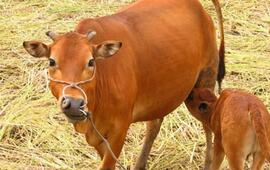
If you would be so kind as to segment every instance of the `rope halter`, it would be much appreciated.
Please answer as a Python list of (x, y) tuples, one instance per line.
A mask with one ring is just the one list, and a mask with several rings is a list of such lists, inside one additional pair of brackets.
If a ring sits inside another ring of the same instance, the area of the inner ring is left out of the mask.
[(87, 105), (88, 101), (87, 100), (87, 96), (85, 92), (80, 86), (81, 85), (90, 82), (94, 79), (96, 72), (96, 65), (94, 62), (94, 68), (92, 76), (89, 79), (77, 82), (71, 82), (55, 79), (51, 77), (50, 76), (48, 70), (47, 71), (47, 75), (46, 73), (48, 80), (49, 80), (56, 83), (65, 84), (64, 88), (62, 90), (62, 95), (64, 99), (66, 98), (66, 94), (65, 92), (67, 88), (74, 88), (78, 90), (83, 94), (85, 102), (83, 106), (81, 106), (80, 111), (82, 113), (86, 116), (87, 119), (90, 119), (92, 126), (98, 135), (103, 141), (107, 147), (112, 157), (119, 165), (121, 169), (126, 170), (126, 168), (120, 162), (112, 150), (110, 145), (106, 138), (102, 135), (94, 124), (91, 112), (85, 112), (83, 108)]
[(62, 90), (62, 96), (65, 100), (66, 99), (66, 95), (67, 96), (65, 92), (66, 92), (66, 89), (71, 88), (73, 88), (79, 90), (82, 95), (83, 95), (84, 101), (85, 101), (83, 106), (80, 107), (83, 108), (86, 106), (87, 106), (88, 102), (87, 96), (85, 92), (80, 86), (80, 85), (85, 84), (90, 82), (94, 79), (96, 72), (96, 65), (94, 62), (94, 68), (92, 76), (88, 79), (87, 80), (83, 80), (78, 82), (72, 82), (61, 80), (56, 79), (52, 78), (49, 74), (49, 72), (47, 69), (47, 76), (48, 80), (52, 81), (53, 82), (63, 84), (65, 85), (63, 89)]

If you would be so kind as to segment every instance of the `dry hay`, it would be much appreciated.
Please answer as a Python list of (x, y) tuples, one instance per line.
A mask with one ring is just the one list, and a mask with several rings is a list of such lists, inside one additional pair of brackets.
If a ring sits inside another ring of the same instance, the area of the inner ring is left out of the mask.
[[(112, 13), (124, 5), (131, 2), (126, 0), (118, 1), (98, 0), (94, 1), (56, 0), (47, 0), (43, 1), (33, 0), (26, 1), (14, 0), (8, 0), (0, 2), (0, 50), (1, 54), (0, 67), (0, 121), (0, 169), (90, 169), (96, 169), (100, 160), (93, 148), (87, 145), (83, 136), (74, 132), (73, 127), (67, 123), (63, 114), (59, 112), (54, 99), (46, 86), (46, 82), (43, 76), (43, 71), (47, 66), (47, 61), (31, 58), (22, 48), (23, 40), (39, 39), (49, 41), (43, 33), (48, 30), (63, 32), (72, 30), (78, 21), (83, 18), (100, 16)], [(269, 42), (270, 14), (270, 0), (244, 0), (240, 1), (222, 0), (222, 7), (225, 19), (227, 76), (223, 86), (245, 89), (258, 95), (270, 109), (270, 46)], [(161, 170), (170, 169), (201, 169), (204, 157), (205, 141), (200, 124), (191, 117), (183, 105), (166, 117), (159, 135), (151, 152), (148, 168)], [(120, 160), (126, 165), (132, 164), (139, 153), (145, 127), (143, 123), (138, 123), (131, 126)], [(216, 22), (214, 8), (210, 0), (203, 0), (204, 5)], [(227, 167), (226, 162), (222, 167)]]

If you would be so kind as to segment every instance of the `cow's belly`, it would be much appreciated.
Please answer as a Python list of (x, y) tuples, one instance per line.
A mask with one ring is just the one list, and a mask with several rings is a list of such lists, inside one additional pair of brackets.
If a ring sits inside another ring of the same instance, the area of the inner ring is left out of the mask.
[(164, 69), (165, 75), (162, 71), (158, 76), (159, 81), (155, 81), (156, 79), (149, 75), (148, 77), (146, 76), (145, 84), (140, 91), (134, 106), (133, 113), (133, 122), (142, 121), (146, 121), (164, 117), (178, 107), (187, 97), (194, 86), (198, 77), (200, 68), (198, 67), (194, 68), (191, 70), (186, 68), (185, 66), (182, 70), (181, 66), (180, 68), (175, 70), (168, 69), (170, 68)]
[(165, 31), (164, 32), (166, 39), (159, 37), (152, 38), (155, 36), (148, 37), (149, 40), (144, 39), (145, 45), (149, 48), (143, 49), (144, 53), (138, 56), (137, 63), (139, 70), (137, 75), (138, 93), (134, 107), (133, 116), (133, 121), (145, 121), (163, 117), (175, 109), (185, 100), (197, 81), (199, 75), (201, 70), (204, 66), (205, 61), (203, 60), (210, 58), (206, 54), (202, 52), (202, 42), (200, 38), (202, 36), (197, 27), (193, 26), (194, 32), (195, 38), (188, 37), (189, 33), (185, 30), (180, 29), (176, 29), (173, 35)]

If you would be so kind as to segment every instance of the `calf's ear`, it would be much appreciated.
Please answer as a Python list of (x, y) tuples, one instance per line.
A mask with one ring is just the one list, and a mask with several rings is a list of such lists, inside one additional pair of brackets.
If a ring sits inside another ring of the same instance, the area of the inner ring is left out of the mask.
[(23, 46), (28, 53), (34, 57), (40, 58), (41, 57), (49, 57), (49, 47), (46, 45), (38, 41), (24, 41), (23, 44)]
[(117, 53), (122, 46), (122, 43), (118, 41), (106, 41), (98, 45), (94, 48), (94, 57), (97, 58), (107, 58), (112, 56)]
[(199, 111), (203, 113), (207, 111), (208, 107), (208, 103), (204, 102), (201, 102), (199, 105), (198, 110), (199, 108)]

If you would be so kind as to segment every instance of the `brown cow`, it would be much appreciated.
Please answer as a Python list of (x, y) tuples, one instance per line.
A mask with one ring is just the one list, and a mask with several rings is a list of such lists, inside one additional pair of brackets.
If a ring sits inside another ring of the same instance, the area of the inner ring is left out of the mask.
[(229, 162), (229, 166), (231, 170), (243, 170), (245, 160), (249, 155), (253, 154), (253, 161), (252, 170), (260, 170), (262, 167), (265, 160), (266, 159), (270, 160), (270, 147), (269, 143), (270, 137), (270, 116), (265, 106), (261, 100), (255, 96), (251, 94), (237, 90), (229, 89), (223, 91), (218, 99), (212, 91), (206, 88), (193, 89), (190, 99), (192, 103), (198, 107), (196, 108), (191, 106), (193, 110), (194, 116), (215, 133), (214, 142), (214, 153), (213, 161), (211, 165), (211, 170), (218, 170), (224, 158), (224, 152), (227, 157)]
[[(23, 44), (25, 49), (34, 57), (46, 57), (50, 60), (49, 74), (51, 78), (50, 87), (53, 94), (59, 101), (61, 108), (70, 121), (74, 124), (76, 131), (85, 134), (87, 142), (96, 148), (102, 159), (100, 169), (115, 169), (115, 161), (105, 144), (93, 129), (89, 117), (83, 114), (81, 108), (92, 112), (91, 118), (99, 131), (108, 141), (114, 153), (118, 157), (124, 143), (127, 131), (131, 123), (142, 121), (148, 121), (146, 134), (142, 151), (137, 161), (134, 169), (144, 169), (152, 145), (159, 131), (163, 117), (173, 111), (185, 100), (194, 87), (203, 87), (214, 88), (216, 79), (221, 82), (225, 74), (224, 57), (224, 41), (223, 29), (221, 33), (220, 58), (218, 53), (215, 30), (212, 20), (197, 0), (154, 0), (140, 0), (115, 14), (94, 19), (85, 19), (78, 24), (75, 31), (60, 35), (51, 32), (47, 33), (54, 41), (51, 45), (46, 45), (38, 41), (28, 41)], [(207, 132), (207, 147), (211, 146), (211, 133)], [(207, 168), (210, 160), (210, 152), (208, 152), (206, 158)], [(220, 12), (219, 2), (215, 0), (216, 9)], [(220, 14), (220, 28), (222, 28), (222, 18)]]

